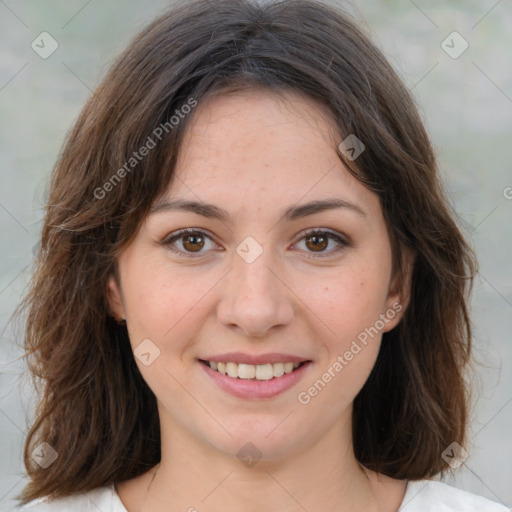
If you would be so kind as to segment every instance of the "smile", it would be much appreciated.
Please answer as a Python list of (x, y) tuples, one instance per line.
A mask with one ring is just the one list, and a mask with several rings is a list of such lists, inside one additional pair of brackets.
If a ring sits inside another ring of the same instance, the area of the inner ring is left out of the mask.
[(250, 380), (267, 381), (272, 379), (281, 377), (285, 374), (289, 374), (299, 367), (302, 363), (295, 362), (257, 364), (259, 365), (231, 362), (202, 361), (204, 364), (209, 365), (211, 369), (216, 371), (222, 375), (226, 375), (234, 379), (243, 379)]
[(298, 384), (312, 365), (311, 360), (279, 362), (256, 364), (250, 364), (249, 362), (217, 361), (199, 359), (198, 363), (210, 380), (223, 391), (238, 398), (246, 399), (269, 399), (281, 394)]

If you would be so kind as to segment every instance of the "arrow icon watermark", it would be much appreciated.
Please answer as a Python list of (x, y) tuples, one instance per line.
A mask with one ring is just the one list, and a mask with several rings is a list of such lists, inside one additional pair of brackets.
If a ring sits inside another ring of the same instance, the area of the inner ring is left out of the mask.
[(47, 32), (42, 32), (33, 40), (31, 44), (31, 48), (43, 59), (47, 59), (57, 50), (59, 46), (57, 41)]
[(361, 140), (354, 134), (350, 134), (338, 147), (339, 150), (348, 160), (353, 161), (359, 157), (365, 150), (365, 146)]
[(44, 469), (48, 468), (58, 457), (58, 453), (49, 443), (43, 442), (36, 447), (33, 451), (31, 455), (32, 459), (41, 467)]
[(253, 237), (249, 236), (244, 239), (237, 247), (236, 251), (242, 259), (248, 263), (252, 263), (262, 254), (263, 250), (261, 246)]
[(457, 59), (467, 50), (469, 46), (468, 42), (464, 39), (460, 33), (455, 31), (450, 34), (443, 40), (441, 44), (441, 48), (453, 59)]
[(148, 366), (152, 364), (160, 355), (160, 350), (157, 346), (153, 341), (149, 339), (145, 339), (134, 349), (134, 355), (144, 366)]

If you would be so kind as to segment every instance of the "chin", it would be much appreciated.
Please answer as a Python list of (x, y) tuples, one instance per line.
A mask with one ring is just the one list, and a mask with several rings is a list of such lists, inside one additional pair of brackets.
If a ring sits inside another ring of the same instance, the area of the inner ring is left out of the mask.
[(243, 463), (246, 459), (256, 461), (276, 461), (287, 457), (301, 451), (307, 442), (303, 435), (291, 425), (285, 425), (289, 418), (283, 421), (287, 414), (280, 414), (279, 417), (253, 418), (246, 418), (241, 421), (235, 420), (226, 427), (232, 437), (225, 435), (213, 439), (209, 436), (205, 437), (206, 442), (213, 448), (218, 451), (238, 459)]

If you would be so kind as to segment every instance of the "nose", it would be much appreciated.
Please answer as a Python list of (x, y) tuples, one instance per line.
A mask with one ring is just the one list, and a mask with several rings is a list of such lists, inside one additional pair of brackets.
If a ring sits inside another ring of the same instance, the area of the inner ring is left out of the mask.
[(234, 255), (234, 269), (228, 274), (217, 310), (218, 320), (230, 329), (237, 330), (247, 337), (264, 337), (273, 329), (281, 328), (291, 323), (294, 317), (296, 309), (294, 301), (294, 295), (288, 287), (280, 274), (279, 267), (268, 252), (265, 250), (256, 260), (249, 263), (237, 254)]

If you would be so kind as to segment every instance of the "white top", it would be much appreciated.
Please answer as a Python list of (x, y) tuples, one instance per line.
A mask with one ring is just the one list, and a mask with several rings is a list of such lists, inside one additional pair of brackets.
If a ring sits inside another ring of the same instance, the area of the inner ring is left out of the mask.
[[(447, 485), (439, 481), (422, 480), (408, 482), (404, 498), (398, 512), (511, 512), (511, 509), (482, 497)], [(50, 501), (40, 498), (12, 512), (99, 512), (127, 512), (113, 485), (98, 488), (92, 491)]]

